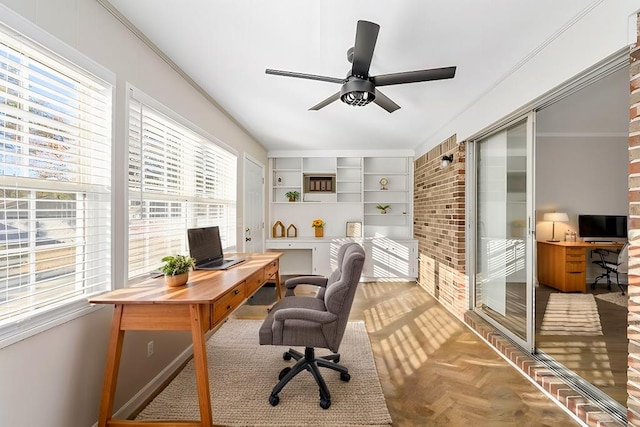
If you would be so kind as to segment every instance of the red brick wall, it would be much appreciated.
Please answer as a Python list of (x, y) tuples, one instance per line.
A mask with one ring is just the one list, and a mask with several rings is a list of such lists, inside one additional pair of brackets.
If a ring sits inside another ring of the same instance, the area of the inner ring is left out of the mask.
[(630, 244), (629, 251), (628, 293), (629, 297), (628, 337), (629, 341), (628, 376), (627, 388), (628, 392), (627, 416), (629, 425), (640, 426), (640, 19), (639, 19), (636, 45), (632, 47), (630, 55), (630, 112), (629, 145), (629, 237)]
[[(461, 318), (467, 310), (467, 285), (465, 277), (465, 152), (463, 144), (458, 144), (454, 135), (416, 160), (414, 164), (414, 238), (418, 239), (419, 265), (418, 283), (452, 312)], [(454, 155), (453, 163), (443, 170), (441, 164), (442, 156), (452, 154)]]

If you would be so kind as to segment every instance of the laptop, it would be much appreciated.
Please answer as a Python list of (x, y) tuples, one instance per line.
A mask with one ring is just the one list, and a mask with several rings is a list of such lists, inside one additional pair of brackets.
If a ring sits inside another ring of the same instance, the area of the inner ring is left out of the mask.
[(195, 270), (225, 270), (246, 260), (244, 257), (231, 258), (224, 258), (219, 229), (218, 225), (208, 227), (187, 229), (190, 255), (196, 260), (195, 265)]

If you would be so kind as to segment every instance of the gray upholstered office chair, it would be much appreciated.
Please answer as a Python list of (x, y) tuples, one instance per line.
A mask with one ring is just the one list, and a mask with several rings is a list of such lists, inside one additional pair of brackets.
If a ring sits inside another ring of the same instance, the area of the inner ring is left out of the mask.
[[(341, 380), (346, 382), (351, 379), (347, 368), (338, 364), (340, 356), (337, 352), (344, 334), (364, 263), (365, 255), (363, 248), (358, 243), (348, 243), (340, 247), (337, 258), (338, 268), (328, 278), (317, 276), (296, 277), (288, 280), (284, 283), (286, 290), (285, 297), (273, 306), (259, 331), (259, 341), (261, 345), (302, 346), (306, 348), (303, 354), (291, 348), (282, 355), (285, 360), (296, 359), (297, 363), (291, 368), (287, 367), (280, 372), (279, 381), (272, 390), (269, 401), (275, 407), (279, 402), (278, 394), (288, 382), (301, 372), (307, 370), (311, 373), (318, 385), (320, 394), (320, 406), (326, 410), (331, 404), (331, 395), (318, 367), (325, 367), (339, 372)], [(311, 284), (321, 287), (315, 296), (296, 296), (294, 289), (298, 284)], [(334, 353), (326, 356), (316, 357), (314, 348), (327, 348)]]
[(605, 249), (599, 249), (592, 251), (598, 255), (598, 259), (592, 262), (599, 266), (604, 270), (603, 273), (596, 277), (595, 281), (590, 287), (595, 290), (597, 283), (600, 279), (606, 278), (608, 290), (611, 291), (611, 275), (615, 274), (616, 278), (616, 282), (623, 295), (626, 293), (620, 281), (620, 274), (628, 274), (628, 248), (629, 244), (627, 241), (618, 254), (617, 259), (614, 263), (606, 258), (611, 252)]

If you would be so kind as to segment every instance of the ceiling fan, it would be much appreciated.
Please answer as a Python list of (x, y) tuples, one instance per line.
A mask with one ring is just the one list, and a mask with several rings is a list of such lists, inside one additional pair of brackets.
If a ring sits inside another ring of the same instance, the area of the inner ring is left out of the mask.
[(359, 20), (357, 26), (355, 42), (354, 46), (347, 51), (347, 59), (353, 64), (351, 69), (345, 78), (338, 78), (270, 69), (266, 69), (266, 74), (308, 79), (342, 84), (341, 90), (310, 108), (310, 110), (318, 110), (339, 99), (348, 105), (357, 106), (363, 106), (373, 102), (390, 113), (400, 108), (396, 103), (379, 91), (375, 87), (453, 78), (456, 70), (456, 66), (370, 76), (369, 70), (380, 26), (371, 22)]

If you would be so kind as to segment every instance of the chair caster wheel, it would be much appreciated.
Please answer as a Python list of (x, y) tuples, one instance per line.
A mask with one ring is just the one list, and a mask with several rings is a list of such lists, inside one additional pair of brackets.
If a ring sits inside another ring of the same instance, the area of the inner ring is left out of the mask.
[(269, 398), (269, 403), (273, 406), (277, 406), (279, 402), (279, 397), (276, 395), (271, 394)]
[(340, 355), (337, 355), (333, 361), (336, 363), (339, 363), (340, 361)]
[(278, 379), (281, 380), (288, 374), (291, 369), (290, 367), (287, 367), (282, 370), (281, 370), (279, 374)]
[(287, 361), (291, 360), (292, 358), (291, 354), (288, 352), (284, 352), (283, 355), (283, 359)]
[(351, 378), (350, 374), (348, 373), (340, 373), (340, 379), (345, 382), (349, 382)]
[(331, 400), (327, 399), (321, 399), (320, 402), (320, 407), (323, 409), (328, 409), (331, 405)]

